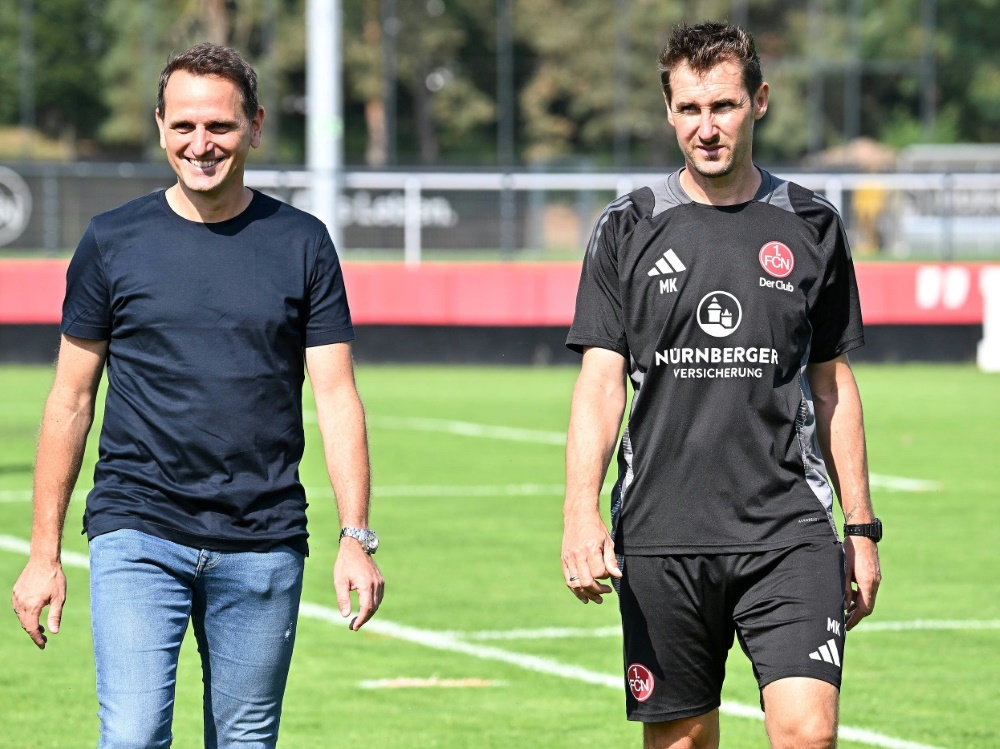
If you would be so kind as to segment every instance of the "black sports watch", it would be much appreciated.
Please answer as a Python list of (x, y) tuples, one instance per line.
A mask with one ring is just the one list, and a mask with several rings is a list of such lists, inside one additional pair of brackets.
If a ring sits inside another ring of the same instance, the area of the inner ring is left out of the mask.
[(877, 518), (873, 522), (865, 524), (844, 525), (843, 531), (845, 536), (860, 536), (869, 538), (877, 544), (882, 538), (883, 532), (881, 520)]
[(371, 555), (375, 553), (379, 545), (379, 539), (375, 532), (370, 529), (362, 529), (351, 527), (343, 527), (340, 534), (340, 540), (347, 536), (353, 538), (360, 542), (363, 550), (366, 554)]

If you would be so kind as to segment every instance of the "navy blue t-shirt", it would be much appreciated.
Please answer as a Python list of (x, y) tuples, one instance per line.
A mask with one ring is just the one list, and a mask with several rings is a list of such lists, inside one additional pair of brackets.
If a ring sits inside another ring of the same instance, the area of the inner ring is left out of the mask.
[(108, 393), (93, 488), (88, 497), (83, 527), (89, 538), (118, 529), (134, 529), (192, 547), (224, 551), (255, 551), (286, 543), (306, 553), (306, 497), (297, 473), (304, 446), (301, 404), (305, 348), (353, 340), (354, 334), (338, 257), (325, 226), (316, 218), (255, 191), (249, 208), (228, 221), (207, 224), (189, 221), (174, 213), (160, 190), (93, 219), (69, 265), (61, 331), (69, 336), (108, 341)]

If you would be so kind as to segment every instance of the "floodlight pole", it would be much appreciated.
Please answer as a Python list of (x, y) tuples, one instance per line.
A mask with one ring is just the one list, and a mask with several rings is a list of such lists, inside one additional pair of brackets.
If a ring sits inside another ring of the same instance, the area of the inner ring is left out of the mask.
[(342, 72), (342, 16), (340, 0), (308, 0), (306, 12), (307, 58), (306, 81), (307, 116), (307, 166), (310, 176), (312, 213), (326, 225), (336, 246), (342, 250), (337, 208), (343, 161)]

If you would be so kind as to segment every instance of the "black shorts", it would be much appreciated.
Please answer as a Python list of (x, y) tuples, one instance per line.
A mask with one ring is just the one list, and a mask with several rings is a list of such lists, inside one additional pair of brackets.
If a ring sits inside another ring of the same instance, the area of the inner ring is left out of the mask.
[(813, 677), (840, 687), (844, 649), (843, 597), (845, 574), (843, 547), (839, 542), (816, 540), (786, 548), (755, 553), (626, 557), (620, 587), (620, 605), (623, 623), (627, 719), (644, 722), (662, 722), (701, 715), (720, 706), (727, 654), (736, 635), (751, 662), (760, 688), (784, 677)]

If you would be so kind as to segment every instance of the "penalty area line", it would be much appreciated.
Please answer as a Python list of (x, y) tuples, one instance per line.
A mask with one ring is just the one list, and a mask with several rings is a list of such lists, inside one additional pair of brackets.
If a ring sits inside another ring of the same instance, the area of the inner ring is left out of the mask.
[[(375, 618), (364, 624), (365, 631), (437, 650), (459, 653), (480, 659), (501, 662), (529, 671), (611, 688), (621, 692), (624, 686), (622, 675), (605, 674), (543, 657), (518, 653), (491, 646), (477, 645), (461, 641), (449, 633), (422, 629)], [(907, 741), (866, 730), (842, 725), (839, 729), (839, 736), (843, 739), (887, 749), (941, 749), (934, 746)], [(344, 627), (345, 619), (337, 609), (304, 601), (300, 605), (300, 616)], [(722, 714), (762, 721), (765, 715), (758, 708), (726, 701), (719, 708)], [(0, 534), (0, 550), (28, 554), (30, 546), (26, 540)], [(89, 570), (89, 561), (86, 555), (73, 552), (62, 552), (62, 559), (65, 565)]]

